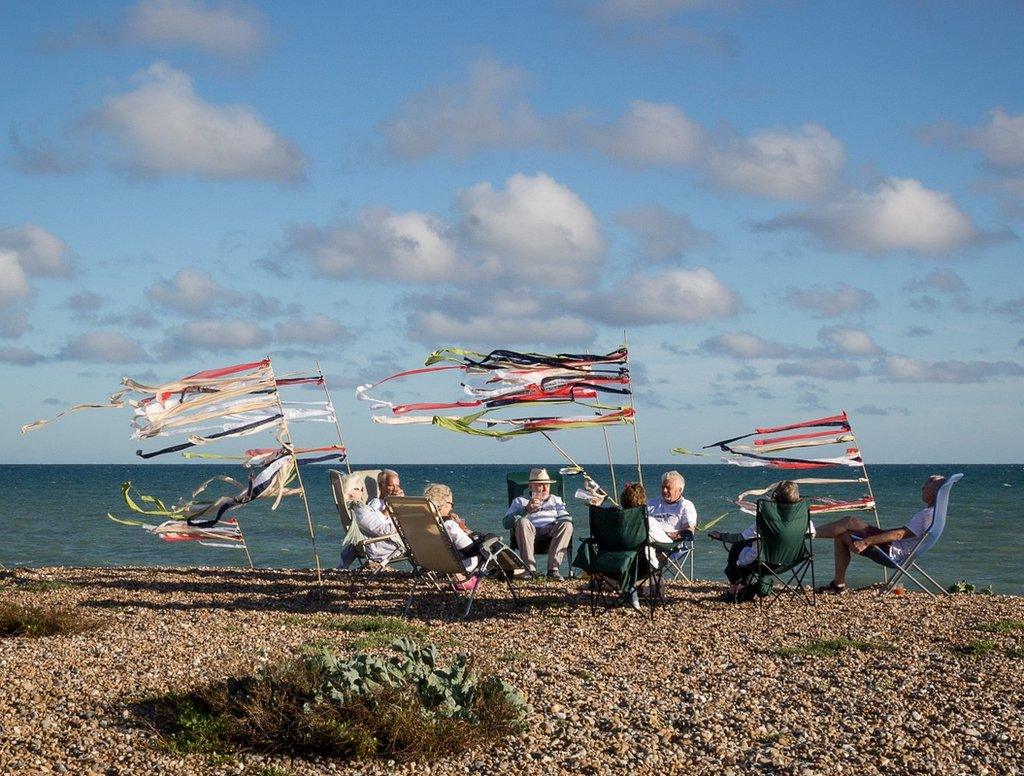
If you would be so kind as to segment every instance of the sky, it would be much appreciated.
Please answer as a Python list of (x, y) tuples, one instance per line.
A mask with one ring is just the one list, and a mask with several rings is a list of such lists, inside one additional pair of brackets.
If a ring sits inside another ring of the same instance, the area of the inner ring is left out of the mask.
[[(140, 0), (139, 2), (0, 4), (0, 94), (0, 436), (8, 463), (136, 461), (127, 410), (84, 411), (23, 437), (19, 425), (78, 403), (102, 401), (127, 376), (156, 385), (196, 371), (271, 356), (279, 372), (324, 366), (352, 462), (523, 462), (555, 458), (543, 439), (475, 440), (438, 429), (376, 426), (353, 387), (418, 365), (437, 347), (604, 353), (628, 340), (643, 459), (664, 462), (673, 446), (695, 447), (754, 429), (847, 411), (867, 462), (1024, 462), (1024, 273), (1021, 262), (1024, 215), (1024, 17), (1019, 3), (630, 0), (494, 3), (301, 3)], [(425, 379), (396, 385), (394, 396), (440, 401), (458, 398), (458, 381)], [(581, 461), (605, 456), (600, 431), (562, 431), (561, 444)], [(293, 430), (299, 444), (329, 443), (335, 429), (306, 423)], [(616, 461), (633, 459), (633, 433), (620, 427), (609, 436)]]

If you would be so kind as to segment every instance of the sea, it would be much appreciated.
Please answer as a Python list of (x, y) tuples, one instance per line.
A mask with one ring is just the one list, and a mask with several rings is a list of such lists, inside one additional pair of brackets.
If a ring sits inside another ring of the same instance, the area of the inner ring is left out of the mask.
[[(155, 496), (170, 505), (212, 476), (226, 473), (243, 482), (248, 473), (239, 466), (192, 464), (136, 464), (128, 465), (0, 465), (3, 497), (0, 501), (0, 564), (6, 567), (248, 566), (245, 553), (239, 549), (205, 547), (193, 542), (166, 542), (140, 528), (117, 523), (107, 517), (136, 518), (122, 500), (122, 483), (130, 481), (139, 493)], [(953, 489), (946, 532), (920, 564), (944, 586), (961, 580), (1005, 594), (1024, 594), (1024, 535), (1018, 530), (1024, 516), (1024, 465), (915, 464), (911, 465), (873, 465), (869, 472), (882, 527), (902, 526), (921, 506), (920, 487), (928, 475), (961, 472), (966, 476)], [(529, 468), (522, 465), (389, 465), (400, 473), (406, 495), (418, 495), (429, 482), (446, 483), (454, 491), (455, 509), (475, 531), (502, 533), (501, 520), (507, 504), (506, 473)], [(715, 527), (725, 531), (740, 531), (752, 521), (731, 502), (742, 491), (767, 485), (786, 476), (778, 471), (705, 464), (684, 466), (677, 463), (645, 463), (640, 473), (650, 495), (657, 495), (663, 471), (680, 470), (686, 478), (685, 497), (695, 502), (701, 523), (726, 515)], [(274, 511), (270, 501), (256, 501), (235, 511), (255, 566), (265, 568), (313, 568), (316, 562), (302, 498), (289, 497)], [(302, 469), (315, 531), (316, 556), (324, 569), (337, 565), (342, 534), (340, 520), (331, 494), (327, 465), (311, 465)], [(696, 575), (703, 579), (721, 579), (726, 559), (723, 546), (699, 534), (696, 546)], [(587, 506), (573, 497), (580, 478), (566, 477), (566, 502), (575, 519), (577, 537), (587, 536)], [(831, 541), (815, 542), (815, 574), (819, 585), (831, 580), (833, 565)], [(868, 585), (881, 579), (880, 569), (866, 559), (854, 558), (848, 578), (853, 585)], [(816, 490), (837, 498), (856, 498), (864, 493), (863, 485), (844, 485)], [(616, 486), (640, 479), (636, 464), (615, 466)], [(612, 475), (606, 463), (584, 466), (608, 491)], [(851, 469), (826, 477), (856, 477), (860, 471)], [(217, 496), (238, 490), (223, 486), (213, 486)], [(532, 463), (557, 472), (559, 462)]]

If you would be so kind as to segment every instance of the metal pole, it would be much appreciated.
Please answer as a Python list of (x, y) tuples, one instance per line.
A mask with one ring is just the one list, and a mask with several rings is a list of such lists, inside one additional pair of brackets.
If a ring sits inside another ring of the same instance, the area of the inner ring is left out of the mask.
[(322, 386), (326, 396), (328, 404), (334, 414), (334, 423), (339, 440), (340, 445), (346, 450), (345, 463), (348, 475), (352, 473), (352, 471), (342, 433), (337, 417), (337, 412), (334, 406), (328, 387), (325, 375), (318, 360), (315, 363), (320, 377)]
[[(639, 482), (643, 487), (643, 479), (640, 448), (639, 443), (636, 416), (635, 409), (633, 383), (631, 376), (630, 385), (630, 407), (633, 411), (632, 423), (637, 465), (638, 477)], [(628, 352), (629, 348), (628, 341), (628, 336), (625, 328), (623, 332), (624, 338), (624, 344), (627, 351), (627, 367), (628, 365)]]
[[(291, 434), (286, 420), (284, 407), (276, 383), (275, 376), (275, 395), (281, 416), (282, 431), (287, 440), (285, 444), (292, 459), (301, 492), (305, 510), (317, 575), (318, 584), (323, 587), (323, 580), (321, 566), (316, 546), (315, 532), (308, 500), (302, 479), (300, 468), (295, 453)], [(270, 367), (271, 375), (275, 375), (271, 362)]]

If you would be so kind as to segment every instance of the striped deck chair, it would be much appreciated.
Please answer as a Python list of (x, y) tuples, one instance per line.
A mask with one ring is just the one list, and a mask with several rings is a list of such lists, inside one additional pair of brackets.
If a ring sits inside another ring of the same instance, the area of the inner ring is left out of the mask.
[[(427, 498), (389, 497), (387, 501), (392, 510), (393, 518), (407, 549), (414, 568), (409, 594), (404, 605), (403, 615), (408, 617), (420, 582), (432, 581), (439, 590), (442, 582), (458, 598), (465, 595), (466, 603), (461, 618), (465, 619), (470, 614), (478, 591), (485, 577), (496, 575), (504, 579), (515, 603), (518, 604), (519, 597), (512, 580), (518, 570), (525, 571), (525, 566), (517, 555), (496, 536), (484, 541), (477, 566), (468, 572), (462, 558), (445, 529), (435, 506)], [(456, 576), (469, 577), (466, 582), (457, 582)]]
[[(891, 569), (895, 572), (885, 585), (879, 592), (883, 594), (891, 592), (902, 577), (906, 577), (934, 598), (936, 593), (949, 595), (948, 591), (924, 570), (917, 561), (937, 543), (943, 532), (947, 521), (949, 498), (953, 486), (963, 478), (963, 473), (956, 473), (948, 477), (937, 493), (931, 524), (923, 535), (919, 537), (911, 552), (900, 561), (893, 560), (889, 555), (877, 547), (871, 547), (864, 555), (877, 563)], [(934, 590), (922, 583), (912, 572), (916, 572), (931, 584)]]

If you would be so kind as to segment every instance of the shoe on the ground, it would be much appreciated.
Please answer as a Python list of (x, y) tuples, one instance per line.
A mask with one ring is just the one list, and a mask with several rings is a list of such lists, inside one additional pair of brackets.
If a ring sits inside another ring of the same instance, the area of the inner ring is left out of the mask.
[(818, 588), (815, 592), (820, 593), (838, 595), (846, 594), (848, 591), (848, 587), (845, 583), (840, 585), (833, 580), (826, 585)]
[(479, 576), (474, 576), (462, 582), (453, 582), (453, 586), (457, 591), (466, 592), (474, 590), (482, 580)]
[(547, 579), (555, 581), (564, 581), (564, 577), (558, 569), (552, 569), (547, 572)]
[(626, 594), (629, 606), (639, 612), (641, 608), (638, 591), (635, 587), (630, 593)]

